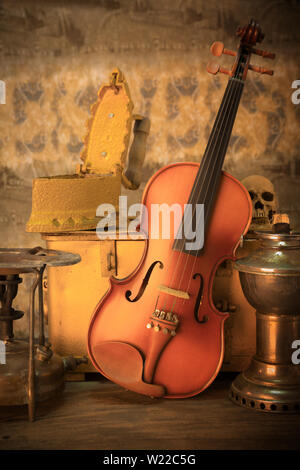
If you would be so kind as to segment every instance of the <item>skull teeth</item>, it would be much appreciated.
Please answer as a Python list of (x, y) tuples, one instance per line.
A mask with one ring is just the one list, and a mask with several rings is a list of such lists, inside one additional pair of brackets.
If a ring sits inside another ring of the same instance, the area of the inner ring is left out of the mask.
[(264, 211), (260, 210), (257, 210), (255, 216), (257, 218), (266, 218), (265, 215)]
[(252, 224), (255, 224), (262, 225), (266, 224), (270, 222), (268, 218), (266, 217), (253, 217), (252, 220)]

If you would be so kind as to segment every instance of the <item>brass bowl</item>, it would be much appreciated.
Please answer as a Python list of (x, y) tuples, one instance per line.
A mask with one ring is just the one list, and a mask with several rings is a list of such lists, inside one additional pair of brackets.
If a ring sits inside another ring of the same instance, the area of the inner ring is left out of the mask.
[(239, 271), (240, 280), (243, 292), (249, 303), (258, 311), (262, 313), (287, 314), (300, 314), (300, 234), (274, 234), (270, 232), (256, 232), (260, 242), (260, 248), (250, 256), (236, 261), (234, 268)]

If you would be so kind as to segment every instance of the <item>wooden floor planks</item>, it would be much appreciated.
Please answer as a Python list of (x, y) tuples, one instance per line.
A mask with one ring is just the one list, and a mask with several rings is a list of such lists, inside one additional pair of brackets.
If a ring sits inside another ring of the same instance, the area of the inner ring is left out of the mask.
[(232, 403), (228, 398), (228, 392), (232, 378), (227, 373), (219, 376), (209, 388), (197, 397), (181, 400), (153, 399), (135, 394), (107, 381), (91, 382), (68, 382), (63, 394), (56, 400), (38, 405), (36, 422), (32, 423), (27, 422), (27, 407), (0, 408), (0, 449), (169, 449), (300, 449), (300, 415), (279, 415), (263, 413), (242, 408)]

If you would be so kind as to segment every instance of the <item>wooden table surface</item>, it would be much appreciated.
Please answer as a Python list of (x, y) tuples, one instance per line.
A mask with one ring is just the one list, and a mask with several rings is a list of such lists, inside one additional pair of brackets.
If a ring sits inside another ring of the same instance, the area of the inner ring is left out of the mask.
[(234, 375), (224, 373), (219, 375), (213, 384), (205, 391), (197, 397), (182, 400), (152, 399), (127, 391), (108, 381), (67, 382), (63, 394), (51, 402), (38, 404), (36, 421), (32, 423), (27, 422), (27, 407), (0, 407), (0, 449), (37, 449), (113, 449), (117, 450), (146, 449), (191, 449), (300, 449), (300, 415), (278, 414), (265, 413), (242, 408), (232, 403), (228, 398), (228, 391)]

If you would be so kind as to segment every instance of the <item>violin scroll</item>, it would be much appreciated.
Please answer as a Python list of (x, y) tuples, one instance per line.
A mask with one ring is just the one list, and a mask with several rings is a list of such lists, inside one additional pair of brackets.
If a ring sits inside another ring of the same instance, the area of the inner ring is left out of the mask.
[(219, 57), (223, 54), (237, 57), (230, 71), (214, 63), (210, 63), (206, 66), (209, 73), (216, 74), (219, 72), (229, 75), (230, 77), (245, 81), (246, 79), (248, 70), (254, 71), (261, 74), (273, 75), (273, 70), (266, 68), (250, 64), (250, 60), (251, 54), (255, 54), (264, 58), (273, 59), (275, 58), (275, 54), (268, 51), (264, 51), (253, 47), (264, 39), (264, 35), (261, 30), (260, 25), (253, 20), (252, 19), (246, 27), (238, 27), (237, 34), (240, 38), (240, 43), (237, 52), (225, 48), (223, 43), (218, 41), (213, 42), (210, 48), (210, 51), (214, 56)]
[(258, 42), (262, 42), (265, 36), (262, 32), (261, 28), (259, 24), (254, 21), (256, 20), (251, 19), (248, 25), (244, 27), (238, 27), (236, 33), (236, 35), (240, 37), (241, 38), (241, 42), (243, 42), (248, 45), (254, 45)]

